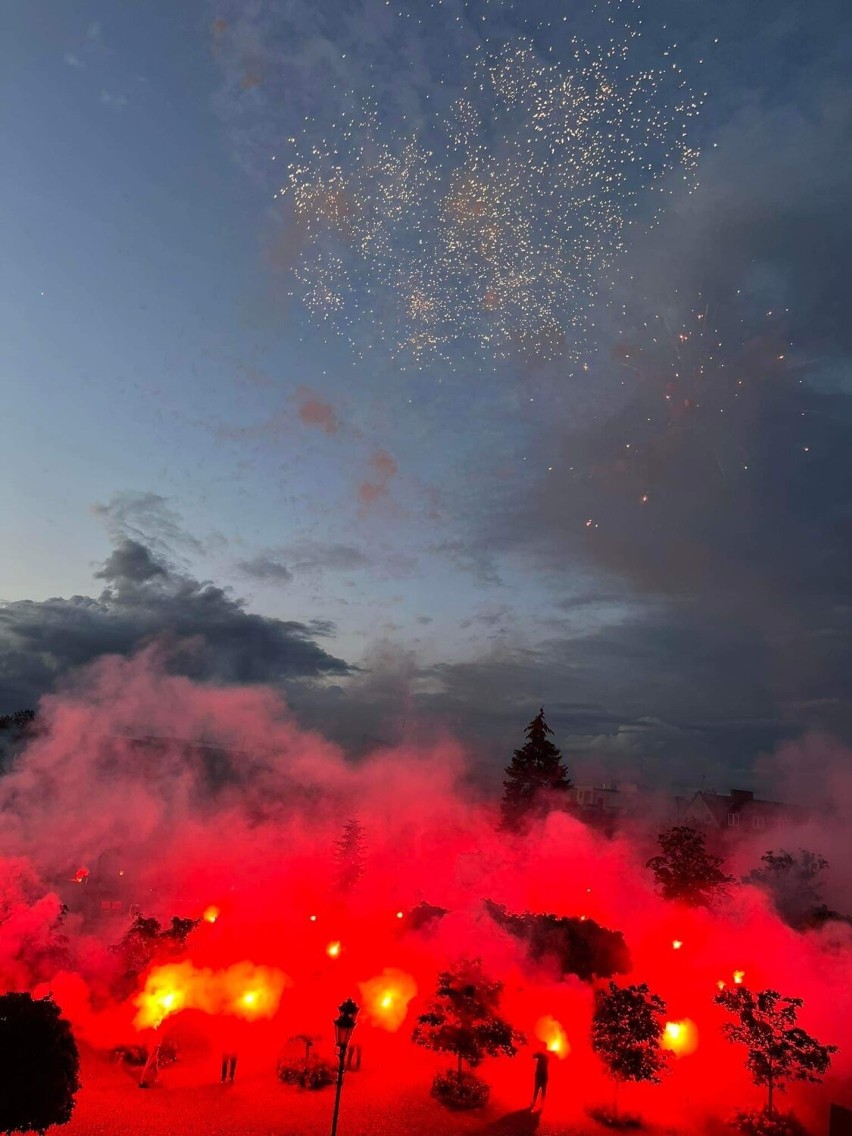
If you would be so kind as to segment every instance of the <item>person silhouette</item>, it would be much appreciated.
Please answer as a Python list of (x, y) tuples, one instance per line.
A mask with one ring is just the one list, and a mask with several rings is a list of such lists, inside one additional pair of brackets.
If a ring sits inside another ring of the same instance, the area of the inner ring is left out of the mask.
[(226, 1080), (233, 1085), (237, 1063), (237, 1053), (232, 1051), (223, 1051), (222, 1055), (221, 1072), (221, 1083), (226, 1083)]
[(534, 1110), (539, 1097), (541, 1101), (540, 1109), (543, 1109), (546, 1097), (549, 1073), (549, 1054), (545, 1051), (538, 1051), (531, 1056), (536, 1063), (534, 1078), (534, 1091), (530, 1111)]

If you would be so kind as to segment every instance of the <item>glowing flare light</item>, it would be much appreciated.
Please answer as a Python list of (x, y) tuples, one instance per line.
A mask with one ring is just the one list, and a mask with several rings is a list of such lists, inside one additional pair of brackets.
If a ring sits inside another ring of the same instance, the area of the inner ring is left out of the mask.
[(272, 1017), (277, 1012), (287, 979), (281, 971), (247, 962), (238, 963), (224, 970), (214, 971), (207, 968), (197, 968), (188, 961), (155, 967), (148, 973), (144, 987), (134, 1000), (138, 1010), (133, 1022), (135, 1029), (158, 1028), (166, 1018), (185, 1010), (196, 1010), (210, 1015), (223, 1013), (251, 1020)]
[(679, 1057), (688, 1055), (694, 1052), (698, 1044), (698, 1032), (694, 1022), (689, 1019), (684, 1019), (677, 1021), (667, 1021), (660, 1043), (662, 1047), (669, 1050)]
[(392, 1032), (396, 1031), (403, 1023), (406, 1017), (409, 1003), (417, 994), (417, 985), (410, 975), (395, 968), (385, 968), (381, 975), (359, 984), (365, 1011), (375, 1025)]
[(546, 1015), (538, 1020), (535, 1027), (535, 1034), (544, 1044), (547, 1050), (561, 1060), (567, 1057), (571, 1051), (571, 1047), (564, 1029), (560, 1023), (550, 1015)]

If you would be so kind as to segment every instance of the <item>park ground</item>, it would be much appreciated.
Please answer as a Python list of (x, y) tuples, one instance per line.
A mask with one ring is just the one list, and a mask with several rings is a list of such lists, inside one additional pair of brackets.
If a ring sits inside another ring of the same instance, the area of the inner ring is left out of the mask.
[[(158, 1084), (148, 1091), (138, 1088), (139, 1071), (113, 1063), (106, 1055), (83, 1049), (81, 1056), (81, 1088), (71, 1123), (63, 1131), (64, 1136), (284, 1136), (328, 1136), (334, 1099), (333, 1087), (314, 1093), (280, 1085), (271, 1066), (238, 1067), (235, 1085), (220, 1085), (214, 1054), (191, 1054), (162, 1071)], [(549, 1099), (542, 1115), (528, 1112), (531, 1069), (496, 1061), (485, 1071), (493, 1090), (487, 1107), (467, 1113), (449, 1112), (429, 1097), (430, 1076), (445, 1063), (425, 1056), (400, 1071), (376, 1062), (345, 1078), (338, 1136), (532, 1136), (602, 1136), (608, 1131), (587, 1118), (577, 1104), (580, 1086), (571, 1084), (567, 1062), (552, 1074)], [(723, 1132), (722, 1126), (687, 1128), (676, 1122), (643, 1130), (652, 1136), (683, 1132)]]

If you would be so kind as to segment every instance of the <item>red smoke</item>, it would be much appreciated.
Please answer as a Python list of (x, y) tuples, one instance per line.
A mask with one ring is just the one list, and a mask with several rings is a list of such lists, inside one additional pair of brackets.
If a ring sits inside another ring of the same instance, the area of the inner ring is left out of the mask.
[[(438, 972), (465, 956), (482, 958), (485, 972), (504, 983), (501, 1013), (530, 1040), (516, 1058), (483, 1070), (501, 1099), (520, 1108), (531, 1091), (531, 1052), (544, 1045), (561, 1060), (552, 1063), (550, 1113), (570, 1119), (610, 1097), (610, 1087), (588, 1042), (593, 996), (591, 985), (531, 963), (521, 943), (501, 929), (482, 907), (487, 898), (509, 909), (588, 918), (623, 933), (632, 956), (632, 972), (618, 981), (645, 982), (666, 1001), (671, 1072), (661, 1085), (624, 1089), (630, 1109), (659, 1122), (687, 1126), (761, 1100), (743, 1068), (743, 1054), (720, 1035), (725, 1013), (713, 1003), (719, 984), (737, 981), (805, 999), (800, 1023), (822, 1041), (840, 1046), (825, 1086), (792, 1090), (787, 1096), (807, 1119), (852, 1076), (852, 927), (836, 923), (800, 934), (781, 923), (763, 892), (743, 885), (717, 910), (685, 909), (658, 899), (646, 867), (656, 830), (607, 840), (567, 814), (553, 814), (521, 841), (496, 832), (496, 806), (472, 792), (461, 747), (450, 740), (426, 748), (400, 747), (354, 765), (322, 737), (299, 728), (275, 692), (261, 688), (214, 688), (165, 674), (153, 649), (132, 660), (104, 659), (65, 693), (44, 700), (42, 727), (15, 768), (0, 779), (0, 852), (5, 858), (0, 897), (0, 975), (5, 989), (51, 990), (83, 1041), (99, 1048), (134, 1043), (154, 1028), (179, 1030), (209, 1044), (239, 1028), (243, 1050), (276, 1050), (287, 1037), (328, 1034), (336, 1003), (353, 994), (362, 1006), (358, 1037), (428, 1089), (435, 1061), (409, 1043), (413, 1021), (435, 989)], [(118, 957), (109, 950), (129, 927), (131, 903), (166, 926), (173, 915), (199, 920), (180, 953), (155, 961), (122, 997), (117, 997)], [(363, 877), (345, 894), (338, 889), (334, 850), (344, 822), (355, 814), (364, 831)], [(767, 846), (800, 847), (794, 832), (740, 852), (736, 871), (755, 866)], [(447, 910), (445, 916), (416, 929), (408, 914), (424, 901)], [(840, 836), (824, 831), (834, 850)], [(573, 1088), (558, 1094), (560, 1077)], [(72, 909), (59, 921), (63, 899)]]

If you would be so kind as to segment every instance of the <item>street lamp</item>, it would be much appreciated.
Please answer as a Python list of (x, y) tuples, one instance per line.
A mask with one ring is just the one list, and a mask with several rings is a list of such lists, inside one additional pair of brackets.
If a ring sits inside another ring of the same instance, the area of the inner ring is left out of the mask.
[(331, 1131), (331, 1136), (336, 1136), (341, 1095), (344, 1072), (346, 1051), (356, 1024), (356, 1020), (359, 1008), (352, 998), (339, 1005), (339, 1017), (334, 1021), (335, 1041), (338, 1050), (339, 1060), (338, 1073)]

